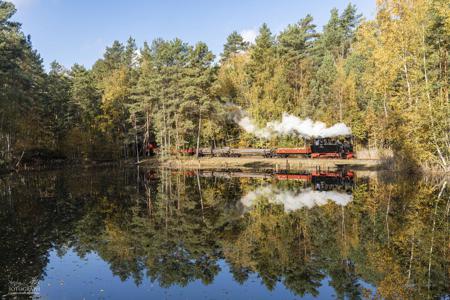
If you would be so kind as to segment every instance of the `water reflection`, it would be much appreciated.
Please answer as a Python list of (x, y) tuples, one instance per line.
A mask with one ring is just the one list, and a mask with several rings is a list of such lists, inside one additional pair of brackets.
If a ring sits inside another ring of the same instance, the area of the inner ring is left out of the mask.
[(289, 190), (281, 190), (270, 185), (266, 185), (258, 188), (255, 190), (250, 192), (240, 199), (241, 203), (247, 208), (253, 207), (257, 201), (265, 201), (275, 204), (281, 204), (284, 208), (284, 212), (292, 212), (301, 209), (305, 207), (310, 209), (316, 206), (320, 206), (328, 204), (329, 201), (333, 202), (341, 206), (345, 206), (352, 201), (352, 195), (343, 192), (329, 191), (314, 190), (311, 188), (307, 188), (297, 192)]
[[(149, 282), (173, 291), (179, 285), (187, 292), (198, 288), (195, 283), (216, 287), (229, 273), (237, 286), (226, 285), (223, 289), (238, 289), (239, 285), (250, 288), (249, 297), (265, 298), (276, 297), (270, 290), (285, 289), (288, 297), (315, 296), (346, 298), (359, 298), (375, 294), (384, 298), (437, 298), (449, 296), (449, 192), (442, 181), (427, 179), (421, 180), (393, 178), (388, 181), (378, 174), (365, 175), (351, 172), (307, 172), (286, 174), (234, 172), (201, 172), (160, 170), (147, 172), (130, 169), (110, 169), (87, 171), (69, 170), (15, 175), (0, 178), (0, 231), (2, 239), (0, 246), (0, 294), (7, 294), (12, 281), (25, 283), (40, 280), (42, 294), (52, 294), (53, 287), (45, 286), (58, 258), (69, 264), (74, 258), (89, 259), (94, 255), (107, 264), (110, 274), (99, 273), (104, 277), (113, 275), (125, 282), (133, 280), (135, 289), (126, 289), (132, 296)], [(70, 278), (80, 291), (84, 289), (83, 279)], [(208, 295), (221, 299), (217, 290), (211, 290)], [(263, 283), (264, 287), (252, 284), (255, 280)], [(72, 272), (61, 267), (60, 274)]]

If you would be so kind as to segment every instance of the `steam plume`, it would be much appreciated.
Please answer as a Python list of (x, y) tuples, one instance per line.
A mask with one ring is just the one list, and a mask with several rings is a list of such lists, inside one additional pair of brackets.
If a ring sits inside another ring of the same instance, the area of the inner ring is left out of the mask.
[(283, 114), (281, 121), (276, 121), (268, 122), (264, 128), (259, 128), (251, 118), (247, 116), (245, 112), (241, 111), (235, 118), (235, 120), (246, 132), (251, 133), (260, 138), (268, 139), (274, 136), (283, 135), (296, 134), (296, 135), (308, 138), (321, 137), (334, 137), (342, 135), (350, 135), (352, 130), (343, 123), (338, 123), (328, 128), (324, 122), (315, 122), (308, 118), (306, 119), (301, 119), (293, 115), (286, 113)]
[(310, 188), (302, 190), (300, 193), (295, 193), (291, 191), (281, 191), (270, 186), (264, 186), (250, 192), (241, 198), (241, 203), (247, 208), (252, 207), (257, 199), (262, 198), (267, 198), (270, 203), (279, 204), (283, 204), (286, 212), (298, 210), (305, 207), (309, 209), (313, 208), (315, 206), (321, 206), (326, 204), (331, 201), (341, 206), (345, 206), (353, 200), (353, 196), (346, 193), (334, 191), (316, 191)]

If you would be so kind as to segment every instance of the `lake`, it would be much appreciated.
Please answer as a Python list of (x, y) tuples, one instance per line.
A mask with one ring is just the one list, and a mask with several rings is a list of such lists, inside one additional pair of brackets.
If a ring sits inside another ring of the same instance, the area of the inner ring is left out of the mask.
[(61, 170), (10, 174), (0, 178), (0, 295), (7, 299), (15, 296), (46, 299), (335, 299), (385, 298), (390, 299), (448, 299), (450, 295), (450, 253), (449, 186), (443, 178), (412, 178), (391, 173), (343, 170), (335, 171), (314, 170), (290, 173), (228, 171), (152, 170), (112, 167), (95, 169), (68, 168)]

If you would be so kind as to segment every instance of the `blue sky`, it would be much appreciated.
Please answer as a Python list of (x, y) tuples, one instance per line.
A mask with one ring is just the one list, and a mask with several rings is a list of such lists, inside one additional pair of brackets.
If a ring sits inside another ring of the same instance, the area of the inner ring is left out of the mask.
[[(287, 24), (294, 23), (309, 13), (313, 16), (320, 30), (328, 19), (330, 10), (335, 7), (341, 10), (350, 2), (334, 0), (222, 0), (218, 1), (208, 0), (125, 0), (119, 1), (105, 0), (13, 0), (19, 10), (14, 19), (23, 24), (24, 33), (31, 35), (33, 44), (43, 58), (46, 66), (54, 59), (68, 67), (75, 63), (79, 63), (89, 67), (101, 56), (105, 48), (115, 40), (125, 41), (129, 36), (133, 36), (140, 47), (145, 40), (150, 41), (158, 37), (169, 39), (177, 37), (190, 43), (204, 41), (216, 55), (219, 55), (228, 34), (235, 30), (242, 33), (249, 39), (253, 37), (262, 23), (266, 22), (274, 33), (281, 31)], [(375, 0), (354, 0), (353, 2), (367, 19), (372, 19), (375, 12)]]

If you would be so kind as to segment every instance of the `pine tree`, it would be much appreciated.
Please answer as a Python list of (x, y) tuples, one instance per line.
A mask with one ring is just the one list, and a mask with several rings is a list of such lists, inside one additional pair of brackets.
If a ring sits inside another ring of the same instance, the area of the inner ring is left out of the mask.
[[(185, 83), (186, 89), (184, 102), (180, 108), (184, 116), (193, 120), (192, 115), (197, 121), (196, 154), (198, 157), (204, 119), (209, 119), (214, 108), (211, 97), (211, 91), (210, 91), (213, 80), (213, 74), (211, 66), (215, 56), (212, 53), (204, 43), (197, 43), (194, 48), (190, 51), (189, 62), (189, 66), (186, 71)], [(189, 114), (186, 116), (185, 113)]]
[(62, 143), (73, 122), (73, 116), (74, 110), (70, 99), (70, 92), (71, 84), (68, 72), (59, 64), (55, 61), (53, 61), (50, 66), (51, 69), (47, 78), (47, 100), (45, 105), (43, 118), (47, 124), (46, 129), (51, 134), (53, 142), (53, 148), (61, 149)]
[(242, 36), (236, 31), (234, 31), (227, 37), (227, 41), (224, 45), (223, 53), (221, 55), (221, 63), (225, 62), (228, 59), (233, 55), (244, 52), (248, 49), (249, 43), (244, 41)]
[(154, 83), (155, 71), (153, 61), (153, 53), (146, 41), (143, 48), (140, 51), (139, 66), (137, 71), (138, 75), (138, 79), (132, 90), (132, 97), (133, 101), (129, 108), (131, 115), (133, 115), (137, 124), (136, 127), (137, 132), (134, 134), (142, 135), (142, 144), (144, 148), (143, 152), (145, 152), (145, 148), (149, 144), (155, 144), (154, 127), (153, 117), (156, 113), (157, 103), (158, 100), (155, 94), (154, 87)]
[(313, 74), (311, 55), (315, 40), (318, 36), (315, 30), (316, 26), (312, 23), (313, 19), (309, 14), (305, 18), (301, 19), (298, 23), (289, 25), (278, 37), (278, 52), (280, 53), (283, 64), (285, 80), (290, 85), (288, 99), (286, 101), (286, 109), (300, 116), (305, 117), (311, 113), (311, 107), (308, 101), (309, 88), (308, 86)]
[(25, 37), (18, 23), (10, 20), (16, 11), (14, 6), (11, 2), (0, 1), (0, 82), (1, 86), (0, 93), (0, 134), (0, 166), (6, 161), (10, 162), (15, 154), (19, 154), (29, 148), (38, 147), (48, 142), (48, 137), (43, 127), (42, 115), (45, 98), (46, 75), (43, 69), (42, 60), (39, 55), (33, 48), (29, 37)]
[(94, 123), (96, 116), (100, 114), (100, 98), (101, 100), (100, 91), (96, 88), (92, 72), (88, 70), (84, 67), (75, 63), (70, 72), (71, 81), (72, 83), (70, 92), (71, 92), (70, 98), (74, 106), (77, 107), (76, 112), (76, 120), (83, 130), (89, 130), (95, 125)]
[(336, 81), (337, 73), (336, 67), (332, 53), (327, 52), (323, 58), (319, 68), (316, 73), (314, 78), (311, 82), (311, 92), (310, 97), (311, 104), (314, 110), (314, 115), (316, 119), (327, 122), (330, 122), (332, 117), (334, 116), (334, 111), (332, 104), (333, 94), (332, 87), (335, 81)]

